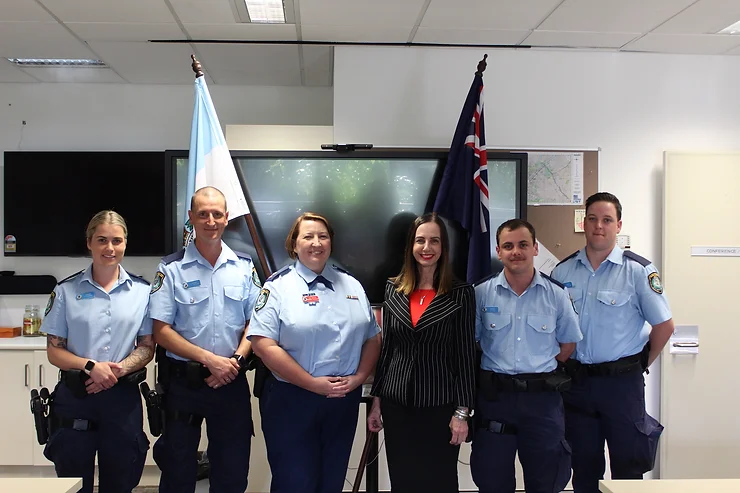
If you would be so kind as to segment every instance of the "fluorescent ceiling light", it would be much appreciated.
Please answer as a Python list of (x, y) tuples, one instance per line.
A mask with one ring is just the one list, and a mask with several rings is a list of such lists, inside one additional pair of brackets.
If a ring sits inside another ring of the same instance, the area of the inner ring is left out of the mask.
[(245, 0), (246, 6), (251, 23), (284, 23), (286, 22), (284, 9), (282, 0)]
[(103, 68), (107, 67), (103, 61), (90, 59), (52, 59), (30, 58), (8, 58), (7, 60), (17, 66), (26, 67), (41, 67), (86, 68), (92, 68), (99, 67)]
[(727, 34), (736, 35), (740, 34), (740, 21), (737, 22), (725, 28), (718, 32), (718, 34)]

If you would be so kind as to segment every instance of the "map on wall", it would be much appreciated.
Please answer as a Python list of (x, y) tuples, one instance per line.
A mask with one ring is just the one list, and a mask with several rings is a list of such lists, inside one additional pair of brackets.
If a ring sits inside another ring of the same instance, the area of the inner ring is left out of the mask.
[(528, 205), (583, 205), (583, 153), (546, 153), (528, 152)]

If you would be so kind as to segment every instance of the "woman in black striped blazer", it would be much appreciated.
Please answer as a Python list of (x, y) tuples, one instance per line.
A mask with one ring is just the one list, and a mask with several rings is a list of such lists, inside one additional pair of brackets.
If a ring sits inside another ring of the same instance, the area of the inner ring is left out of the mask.
[(406, 246), (404, 266), (400, 274), (386, 283), (383, 311), (383, 342), (372, 390), (374, 402), (367, 424), (372, 432), (384, 428), (391, 486), (394, 493), (458, 493), (457, 462), (460, 445), (467, 437), (469, 410), (474, 401), (475, 362), (474, 291), (471, 286), (453, 278), (449, 261), (449, 241), (445, 225), (436, 214), (432, 213), (417, 218), (410, 229)]

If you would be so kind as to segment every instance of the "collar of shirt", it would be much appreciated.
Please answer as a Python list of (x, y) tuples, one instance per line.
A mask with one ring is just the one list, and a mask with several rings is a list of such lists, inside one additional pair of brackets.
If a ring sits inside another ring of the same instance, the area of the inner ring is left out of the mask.
[[(296, 261), (295, 266), (295, 270), (298, 275), (306, 282), (307, 286), (315, 279), (318, 275), (303, 264), (299, 261)], [(327, 263), (321, 273), (322, 276), (336, 285), (336, 280), (335, 270), (328, 265)]]
[(182, 260), (183, 264), (197, 262), (210, 269), (216, 270), (221, 265), (229, 261), (237, 262), (238, 258), (234, 252), (222, 240), (221, 243), (222, 250), (214, 266), (211, 265), (201, 254), (195, 245), (195, 240), (187, 246)]
[[(623, 251), (620, 247), (615, 245), (615, 246), (605, 260), (613, 263), (619, 265), (623, 264)], [(589, 269), (593, 270), (589, 260), (586, 254), (586, 247), (580, 250), (576, 258), (585, 266)]]
[[(494, 279), (493, 286), (495, 290), (499, 286), (500, 286), (514, 293), (514, 290), (510, 286), (503, 271), (501, 271), (498, 276)], [(526, 292), (534, 286), (537, 285), (546, 286), (545, 281), (542, 277), (540, 273), (535, 268), (534, 275), (532, 281), (525, 291)]]
[[(92, 276), (92, 264), (90, 264), (83, 274), (80, 279), (79, 283), (86, 281), (92, 285), (96, 287), (101, 287), (97, 282), (95, 282)], [(116, 287), (122, 284), (127, 283), (131, 285), (133, 281), (125, 270), (122, 265), (119, 264), (119, 278), (117, 282)]]

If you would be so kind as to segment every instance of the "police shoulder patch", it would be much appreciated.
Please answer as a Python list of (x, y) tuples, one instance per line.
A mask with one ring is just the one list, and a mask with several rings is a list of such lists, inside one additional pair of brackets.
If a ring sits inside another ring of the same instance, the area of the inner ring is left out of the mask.
[(44, 316), (47, 316), (51, 310), (53, 306), (56, 296), (56, 292), (52, 291), (49, 298), (47, 305), (45, 309)]
[(648, 283), (651, 289), (658, 294), (663, 294), (663, 289), (662, 282), (658, 273), (653, 271), (648, 277)]
[(157, 271), (155, 275), (154, 280), (151, 286), (150, 294), (152, 294), (156, 292), (161, 288), (163, 284), (163, 280), (165, 279), (165, 275), (162, 271)]
[(266, 288), (262, 288), (259, 294), (256, 302), (255, 311), (258, 311), (262, 309), (266, 304), (268, 300), (270, 294), (270, 290)]
[(262, 287), (262, 285), (255, 267), (253, 267), (252, 270), (251, 276), (253, 284), (257, 287)]

